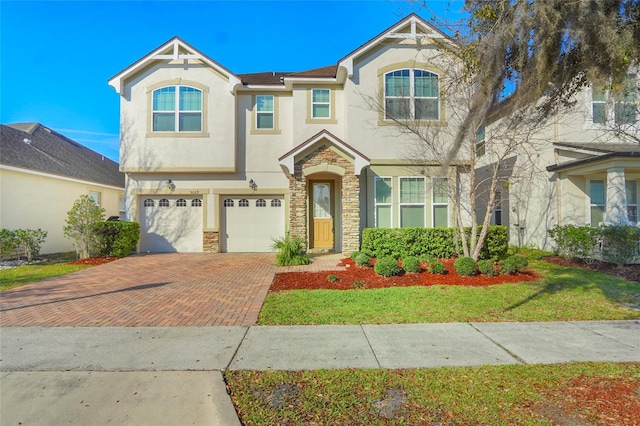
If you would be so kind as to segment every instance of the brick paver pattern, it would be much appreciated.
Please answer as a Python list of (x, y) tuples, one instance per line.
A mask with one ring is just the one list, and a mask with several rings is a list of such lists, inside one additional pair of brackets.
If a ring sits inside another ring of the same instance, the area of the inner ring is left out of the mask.
[(77, 326), (81, 327), (118, 326), (245, 326), (255, 324), (275, 273), (284, 271), (337, 269), (335, 259), (318, 260), (309, 266), (278, 268), (274, 265), (275, 254), (181, 254), (172, 253), (136, 255), (67, 275), (28, 285), (0, 293), (0, 326)]

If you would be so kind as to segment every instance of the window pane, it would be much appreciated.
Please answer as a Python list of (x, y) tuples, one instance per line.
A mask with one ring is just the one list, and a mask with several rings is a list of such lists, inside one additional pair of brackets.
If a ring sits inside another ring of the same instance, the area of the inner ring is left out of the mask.
[(391, 178), (376, 178), (375, 183), (375, 199), (376, 203), (391, 203)]
[(590, 183), (590, 194), (591, 204), (604, 205), (605, 203), (605, 189), (603, 180), (591, 180)]
[(615, 109), (614, 111), (616, 124), (630, 124), (635, 123), (636, 119), (636, 107), (633, 103), (627, 102), (617, 102), (615, 105)]
[(329, 118), (330, 116), (330, 106), (325, 104), (321, 105), (313, 105), (313, 117), (316, 118)]
[(180, 111), (201, 111), (202, 107), (201, 100), (201, 91), (197, 89), (189, 87), (180, 87), (180, 103), (179, 107)]
[(403, 119), (409, 119), (411, 115), (410, 108), (410, 99), (386, 99), (385, 105), (386, 109), (386, 118)]
[(435, 205), (434, 208), (434, 227), (448, 227), (448, 206), (442, 205)]
[(592, 98), (593, 102), (606, 102), (606, 92), (602, 86), (594, 86), (592, 89)]
[(153, 131), (175, 131), (175, 113), (153, 113)]
[(433, 189), (433, 203), (448, 203), (448, 182), (446, 178), (434, 178), (433, 181), (434, 188)]
[(329, 89), (314, 89), (312, 93), (313, 103), (317, 102), (328, 103), (330, 102), (330, 93)]
[(391, 228), (391, 206), (376, 206), (376, 227), (381, 228)]
[(439, 104), (438, 100), (428, 99), (415, 99), (415, 112), (417, 120), (438, 120), (439, 118), (438, 104)]
[(274, 127), (273, 113), (260, 113), (258, 114), (257, 115), (257, 128), (260, 129), (273, 129)]
[(262, 112), (273, 112), (274, 110), (274, 101), (273, 96), (263, 95), (259, 95), (261, 96), (256, 96), (256, 101), (257, 111)]
[(401, 206), (400, 223), (400, 227), (424, 227), (424, 206)]
[(175, 87), (166, 87), (153, 91), (153, 111), (175, 111)]
[(201, 113), (180, 113), (179, 120), (179, 131), (201, 131)]
[(438, 97), (438, 76), (435, 74), (427, 71), (415, 70), (415, 75), (414, 79), (415, 85), (415, 96), (420, 97)]
[(385, 96), (410, 96), (410, 77), (409, 70), (407, 69), (405, 70), (400, 70), (389, 73), (385, 75)]
[(637, 181), (633, 180), (628, 180), (625, 182), (627, 203), (630, 204), (637, 204)]
[(330, 186), (327, 184), (313, 184), (313, 212), (314, 218), (331, 218), (330, 210), (331, 212), (330, 199)]
[(604, 216), (604, 206), (591, 206), (591, 226), (595, 227), (599, 226), (599, 223), (605, 221), (603, 220)]
[(606, 104), (602, 103), (593, 103), (593, 123), (600, 124), (604, 124), (606, 121)]
[(424, 203), (425, 198), (424, 195), (425, 190), (424, 185), (424, 178), (400, 178), (400, 203)]

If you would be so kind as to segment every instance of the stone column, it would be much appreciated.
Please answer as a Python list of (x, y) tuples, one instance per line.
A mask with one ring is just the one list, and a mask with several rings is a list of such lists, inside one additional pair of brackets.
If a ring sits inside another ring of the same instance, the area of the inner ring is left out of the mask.
[(307, 228), (307, 199), (306, 178), (302, 175), (301, 166), (296, 164), (294, 176), (289, 176), (290, 202), (289, 232), (291, 237), (301, 237), (305, 243), (305, 247), (308, 239)]
[(359, 182), (359, 176), (350, 173), (343, 176), (342, 181), (342, 252), (348, 254), (359, 249), (360, 243), (360, 202), (359, 197), (360, 193)]
[(625, 183), (625, 175), (624, 168), (611, 168), (607, 170), (607, 175), (605, 223), (626, 225), (628, 224), (627, 205)]

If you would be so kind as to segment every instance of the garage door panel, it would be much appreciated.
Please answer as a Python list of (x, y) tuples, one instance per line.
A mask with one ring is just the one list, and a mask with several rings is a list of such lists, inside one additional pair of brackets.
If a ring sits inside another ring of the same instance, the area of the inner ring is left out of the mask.
[[(160, 197), (143, 197), (141, 217), (141, 252), (202, 252), (202, 234), (203, 212), (201, 200), (193, 204), (191, 199)], [(161, 206), (161, 200), (168, 200), (168, 206)], [(178, 200), (184, 200), (179, 207), (177, 203)]]
[[(272, 252), (273, 240), (283, 237), (285, 228), (284, 217), (283, 197), (248, 197), (236, 196), (234, 197), (226, 197), (227, 202), (223, 202), (222, 223), (224, 239), (223, 250), (229, 252)], [(241, 204), (246, 204), (243, 200), (248, 200), (248, 207), (241, 207)], [(280, 201), (272, 203), (273, 198)]]

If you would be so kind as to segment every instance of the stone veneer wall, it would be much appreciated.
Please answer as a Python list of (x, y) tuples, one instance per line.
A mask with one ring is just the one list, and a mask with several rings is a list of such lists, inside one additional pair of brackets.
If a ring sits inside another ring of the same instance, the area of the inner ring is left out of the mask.
[(217, 253), (220, 251), (219, 236), (219, 231), (204, 231), (203, 234), (203, 252), (208, 253)]
[[(345, 176), (342, 177), (342, 247), (337, 249), (345, 253), (358, 250), (360, 245), (360, 231), (359, 227), (360, 219), (359, 178), (354, 173), (354, 167), (352, 163), (331, 149), (327, 144), (323, 144), (313, 151), (295, 163), (294, 175), (289, 177), (290, 201), (290, 235), (303, 237), (304, 241), (308, 241), (308, 218), (307, 179), (302, 173), (303, 168), (319, 165), (324, 163), (338, 166), (346, 170)], [(337, 214), (334, 220), (341, 219)]]

